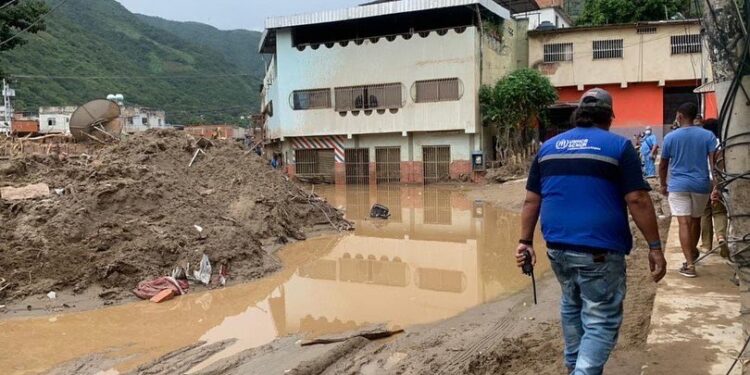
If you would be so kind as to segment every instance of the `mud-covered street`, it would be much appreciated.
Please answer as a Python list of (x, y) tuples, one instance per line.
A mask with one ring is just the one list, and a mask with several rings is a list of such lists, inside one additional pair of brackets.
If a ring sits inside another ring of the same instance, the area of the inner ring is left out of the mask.
[[(294, 371), (331, 374), (420, 373), (560, 373), (561, 337), (556, 323), (559, 286), (549, 275), (546, 258), (538, 266), (539, 305), (533, 306), (528, 278), (520, 273), (511, 260), (519, 221), (516, 199), (522, 199), (522, 182), (482, 187), (408, 187), (404, 186), (358, 187), (315, 187), (315, 192), (326, 198), (332, 206), (342, 209), (357, 228), (353, 234), (321, 236), (288, 245), (275, 254), (283, 265), (280, 271), (260, 280), (208, 292), (191, 293), (164, 304), (136, 303), (89, 311), (4, 319), (0, 342), (23, 341), (27, 349), (15, 356), (0, 358), (0, 365), (14, 373), (95, 373), (99, 371), (168, 374), (190, 370), (195, 373), (266, 374)], [(636, 250), (632, 259), (625, 325), (619, 347), (610, 365), (613, 374), (629, 374), (636, 369), (645, 341), (654, 289), (647, 279), (645, 262)], [(406, 330), (385, 340), (350, 339), (340, 344), (300, 346), (298, 340), (334, 335), (346, 336), (379, 324), (391, 331)], [(369, 209), (375, 201), (391, 208), (390, 220), (369, 219)], [(486, 200), (499, 193), (504, 199)]]

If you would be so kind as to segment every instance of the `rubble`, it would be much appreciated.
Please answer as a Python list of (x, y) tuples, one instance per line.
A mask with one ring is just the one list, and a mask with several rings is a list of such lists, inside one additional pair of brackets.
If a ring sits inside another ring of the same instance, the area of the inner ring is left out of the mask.
[[(212, 264), (232, 266), (232, 280), (247, 280), (257, 278), (278, 268), (280, 263), (262, 248), (262, 244), (285, 243), (290, 239), (304, 239), (309, 231), (350, 229), (350, 224), (344, 220), (341, 213), (316, 196), (291, 182), (280, 173), (271, 169), (263, 159), (230, 141), (213, 141), (199, 162), (189, 165), (198, 143), (190, 135), (170, 130), (155, 130), (133, 136), (118, 144), (103, 146), (86, 158), (47, 156), (32, 156), (11, 159), (12, 168), (4, 168), (6, 175), (0, 181), (0, 188), (42, 183), (64, 190), (64, 195), (53, 194), (42, 200), (0, 201), (0, 277), (9, 280), (9, 285), (0, 288), (0, 299), (16, 299), (49, 291), (69, 289), (79, 293), (95, 284), (109, 290), (132, 290), (140, 281), (170, 274), (174, 267), (189, 264), (198, 265), (205, 253)], [(196, 223), (201, 223), (197, 234)]]

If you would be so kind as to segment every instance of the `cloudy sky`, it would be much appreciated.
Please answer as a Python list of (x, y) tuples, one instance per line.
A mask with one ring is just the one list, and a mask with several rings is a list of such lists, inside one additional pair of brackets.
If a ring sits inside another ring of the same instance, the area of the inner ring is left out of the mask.
[(366, 2), (366, 0), (207, 0), (117, 0), (132, 12), (161, 17), (167, 19), (181, 21), (195, 21), (209, 24), (221, 29), (239, 29), (262, 30), (265, 18), (272, 16), (287, 15), (322, 10), (344, 8)]

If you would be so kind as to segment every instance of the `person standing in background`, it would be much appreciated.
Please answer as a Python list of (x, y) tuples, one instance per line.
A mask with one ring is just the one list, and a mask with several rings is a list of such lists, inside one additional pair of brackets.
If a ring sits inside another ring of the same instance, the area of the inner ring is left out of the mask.
[[(724, 258), (729, 258), (729, 250), (726, 242), (727, 230), (728, 226), (727, 209), (722, 201), (712, 199), (706, 206), (706, 208), (701, 219), (701, 246), (705, 251), (709, 251), (713, 249), (713, 245), (714, 233), (717, 243), (721, 246), (720, 255)], [(719, 138), (719, 122), (715, 119), (706, 119), (703, 125), (703, 128), (713, 133), (715, 137)], [(717, 166), (709, 165), (710, 172)]]
[(692, 278), (697, 276), (695, 269), (695, 260), (700, 256), (697, 247), (701, 232), (701, 218), (713, 190), (713, 185), (708, 165), (715, 166), (715, 153), (717, 149), (718, 141), (712, 133), (693, 124), (699, 108), (693, 103), (685, 103), (679, 107), (676, 117), (682, 127), (669, 133), (665, 138), (659, 172), (662, 194), (667, 196), (671, 211), (673, 216), (677, 217), (679, 224), (679, 235), (681, 247), (686, 260), (679, 272), (683, 276)]
[(647, 125), (643, 138), (641, 142), (640, 151), (643, 164), (643, 173), (646, 178), (656, 178), (656, 169), (655, 162), (659, 147), (657, 139), (653, 133), (651, 127)]

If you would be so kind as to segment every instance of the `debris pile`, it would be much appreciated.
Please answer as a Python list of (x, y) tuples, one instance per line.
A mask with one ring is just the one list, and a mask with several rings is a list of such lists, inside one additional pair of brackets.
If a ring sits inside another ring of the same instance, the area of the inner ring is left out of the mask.
[(204, 254), (222, 275), (241, 281), (259, 277), (280, 267), (278, 261), (263, 248), (304, 238), (309, 231), (350, 229), (350, 224), (322, 199), (292, 183), (282, 174), (271, 169), (263, 159), (232, 142), (199, 140), (183, 133), (170, 130), (156, 130), (137, 135), (117, 144), (105, 146), (92, 154), (78, 157), (30, 157), (1, 160), (0, 188), (45, 184), (55, 193), (32, 199), (18, 200), (0, 199), (0, 277), (7, 281), (0, 290), (0, 298), (11, 299), (71, 288), (78, 293), (96, 284), (106, 289), (101, 298), (116, 298), (130, 292), (140, 281), (168, 275), (174, 267), (190, 264), (197, 269)]

